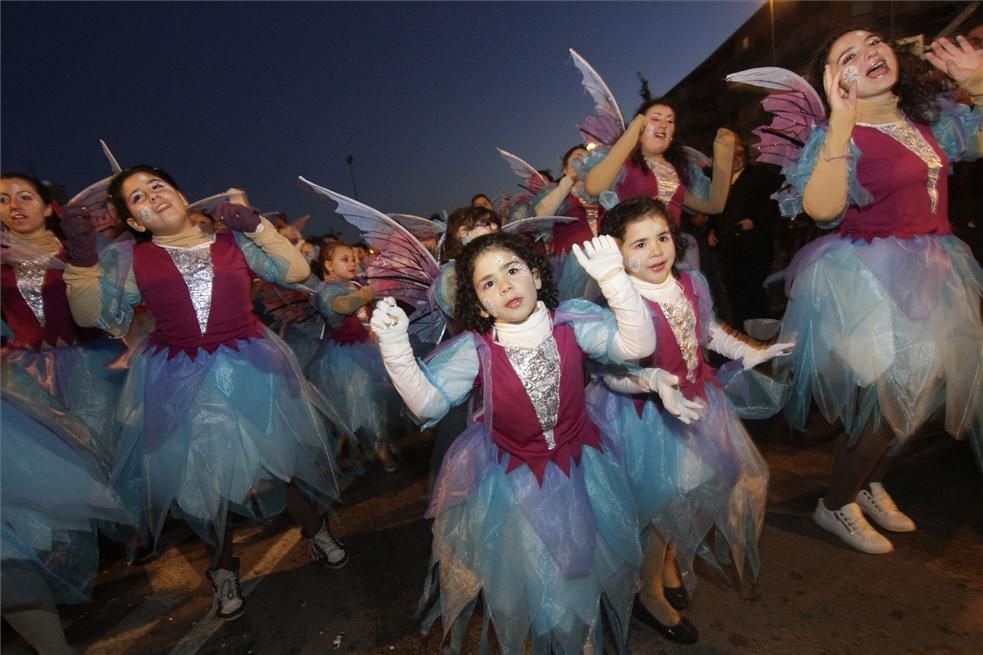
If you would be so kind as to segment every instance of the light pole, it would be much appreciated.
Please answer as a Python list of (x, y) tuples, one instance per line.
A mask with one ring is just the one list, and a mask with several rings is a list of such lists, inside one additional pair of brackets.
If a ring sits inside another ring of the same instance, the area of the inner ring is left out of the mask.
[(353, 164), (353, 155), (349, 154), (346, 158), (346, 163), (348, 164), (353, 188), (353, 194), (355, 199), (358, 200), (358, 196), (356, 183)]

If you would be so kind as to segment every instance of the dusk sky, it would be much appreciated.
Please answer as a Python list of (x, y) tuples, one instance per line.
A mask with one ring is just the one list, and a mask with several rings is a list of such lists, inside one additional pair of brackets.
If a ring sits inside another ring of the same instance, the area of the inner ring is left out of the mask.
[(558, 170), (560, 154), (580, 139), (574, 125), (593, 110), (567, 49), (573, 47), (607, 80), (628, 118), (640, 102), (636, 70), (648, 78), (653, 94), (664, 93), (700, 63), (762, 5), (754, 2), (552, 3), (1, 3), (2, 61), (0, 68), (2, 168), (30, 171), (65, 186), (70, 195), (111, 172), (96, 139), (105, 138), (123, 166), (149, 162), (169, 169), (192, 199), (241, 185), (261, 211), (279, 209), (293, 216), (309, 212), (316, 218), (308, 234), (330, 229), (331, 206), (296, 188), (297, 174), (347, 195), (353, 194), (346, 156), (352, 154), (359, 198), (383, 211), (428, 214), (466, 204), (473, 193), (515, 192), (517, 179), (495, 152), (496, 146), (516, 153), (538, 167)]

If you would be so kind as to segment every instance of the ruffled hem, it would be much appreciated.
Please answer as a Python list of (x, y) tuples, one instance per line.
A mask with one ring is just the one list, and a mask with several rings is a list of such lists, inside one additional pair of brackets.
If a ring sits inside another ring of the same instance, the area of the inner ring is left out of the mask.
[(184, 357), (169, 358), (166, 350), (155, 354), (145, 349), (133, 361), (117, 415), (121, 428), (119, 454), (112, 481), (125, 504), (141, 515), (145, 529), (157, 536), (169, 510), (184, 518), (210, 543), (223, 535), (228, 510), (259, 519), (269, 519), (284, 510), (286, 483), (294, 483), (325, 508), (339, 497), (333, 438), (318, 410), (339, 430), (346, 430), (335, 409), (303, 378), (292, 354), (279, 338), (267, 331), (263, 338), (239, 342), (237, 350), (222, 346), (213, 353), (200, 352), (194, 360)]
[(308, 377), (314, 386), (326, 397), (332, 399), (345, 409), (344, 417), (348, 426), (354, 433), (358, 447), (363, 455), (382, 452), (387, 446), (394, 454), (399, 452), (398, 436), (402, 403), (390, 381), (384, 366), (378, 346), (370, 341), (348, 344), (341, 344), (324, 338), (307, 371)]
[(885, 421), (896, 434), (896, 449), (941, 406), (945, 405), (945, 430), (958, 438), (970, 433), (979, 454), (983, 430), (983, 328), (980, 316), (980, 299), (983, 294), (983, 273), (967, 246), (955, 237), (922, 236), (915, 239), (884, 238), (869, 243), (833, 237), (819, 240), (798, 255), (794, 261), (789, 303), (783, 323), (781, 341), (796, 340), (794, 353), (775, 362), (776, 377), (791, 384), (791, 395), (785, 411), (792, 426), (803, 431), (813, 399), (829, 423), (840, 419), (852, 439), (856, 439), (868, 423)]
[(70, 416), (54, 412), (29, 400), (4, 393), (2, 412), (2, 506), (3, 606), (7, 607), (51, 599), (57, 602), (83, 602), (88, 598), (92, 582), (98, 570), (99, 554), (96, 522), (130, 523), (99, 464), (85, 444), (87, 428)]
[[(502, 653), (521, 653), (528, 638), (535, 653), (576, 652), (592, 646), (600, 653), (602, 614), (615, 631), (621, 650), (626, 647), (628, 622), (642, 555), (627, 480), (611, 456), (589, 448), (584, 449), (580, 466), (573, 466), (569, 478), (556, 465), (549, 465), (542, 486), (526, 466), (507, 473), (508, 455), (499, 464), (495, 446), (478, 424), (461, 435), (448, 453), (436, 485), (428, 515), (435, 516), (431, 571), (420, 608), (435, 604), (424, 622), (426, 629), (440, 616), (446, 634), (451, 633), (451, 650), (457, 650), (480, 594), (485, 607), (485, 621), (493, 623)], [(483, 634), (483, 644), (487, 647), (487, 629)]]

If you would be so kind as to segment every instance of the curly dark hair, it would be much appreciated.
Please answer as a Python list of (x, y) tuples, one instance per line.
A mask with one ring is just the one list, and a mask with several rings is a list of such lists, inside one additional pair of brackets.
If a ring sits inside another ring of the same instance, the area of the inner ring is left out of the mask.
[[(945, 80), (936, 75), (932, 66), (906, 49), (899, 49), (894, 42), (884, 39), (898, 59), (898, 79), (892, 91), (899, 97), (898, 106), (910, 120), (930, 126), (938, 117), (937, 95), (948, 90)], [(862, 25), (838, 31), (817, 49), (811, 68), (811, 82), (818, 92), (828, 116), (830, 110), (828, 101), (825, 97), (823, 79), (825, 66), (833, 45), (842, 35), (855, 31), (864, 31), (880, 37), (880, 32)]]
[(447, 221), (445, 244), (441, 256), (442, 262), (446, 262), (456, 258), (463, 246), (457, 234), (462, 229), (471, 229), (483, 225), (494, 225), (500, 230), (502, 226), (501, 217), (494, 211), (481, 207), (468, 206), (459, 208), (452, 212)]
[[(690, 186), (690, 170), (688, 157), (680, 139), (674, 137), (664, 155), (665, 159), (672, 165), (684, 186)], [(679, 113), (673, 103), (661, 98), (645, 101), (634, 114), (643, 115), (654, 106), (661, 105), (668, 107), (673, 111), (675, 118), (675, 136), (680, 135), (681, 125)], [(649, 174), (654, 175), (647, 167), (641, 149), (640, 142), (631, 156), (630, 160)]]
[(482, 334), (486, 333), (493, 326), (494, 318), (489, 316), (482, 316), (482, 308), (473, 284), (474, 265), (478, 255), (492, 249), (504, 250), (513, 253), (533, 270), (538, 271), (542, 283), (537, 296), (549, 309), (555, 309), (559, 305), (558, 293), (555, 285), (552, 267), (548, 259), (537, 248), (534, 242), (525, 236), (503, 232), (497, 232), (481, 236), (472, 241), (463, 248), (455, 263), (455, 271), (458, 282), (456, 294), (457, 317), (466, 328)]
[(646, 197), (637, 197), (620, 203), (607, 212), (602, 220), (600, 233), (611, 236), (623, 242), (628, 225), (654, 214), (667, 223), (676, 253), (675, 260), (672, 267), (672, 273), (675, 277), (679, 277), (678, 263), (684, 259), (689, 244), (683, 237), (681, 230), (669, 217), (666, 207), (663, 202)]

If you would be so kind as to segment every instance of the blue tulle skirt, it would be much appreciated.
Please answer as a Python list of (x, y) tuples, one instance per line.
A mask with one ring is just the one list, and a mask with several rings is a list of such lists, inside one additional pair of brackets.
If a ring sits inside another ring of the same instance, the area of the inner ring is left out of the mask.
[(158, 351), (146, 344), (134, 359), (120, 398), (118, 416), (122, 436), (112, 482), (127, 507), (135, 508), (143, 520), (142, 528), (157, 538), (169, 510), (189, 523), (204, 540), (217, 544), (224, 534), (227, 511), (266, 521), (285, 509), (286, 482), (294, 484), (325, 509), (338, 497), (337, 472), (334, 457), (334, 436), (327, 426), (345, 429), (336, 411), (308, 384), (288, 346), (267, 329), (264, 337), (237, 341), (234, 347), (223, 345), (211, 353), (199, 349), (194, 359), (182, 351), (171, 357), (166, 349)]
[(73, 603), (87, 600), (98, 568), (99, 554), (96, 526), (98, 522), (130, 523), (108, 481), (106, 474), (89, 447), (88, 427), (77, 419), (12, 393), (3, 393), (0, 438), (2, 475), (2, 522), (3, 608), (43, 602)]
[(452, 650), (460, 651), (463, 635), (480, 595), (484, 605), (485, 623), (482, 640), (486, 647), (489, 621), (493, 624), (502, 654), (521, 653), (528, 638), (534, 653), (573, 653), (592, 648), (601, 653), (603, 614), (622, 650), (626, 648), (629, 617), (640, 568), (641, 554), (630, 489), (623, 469), (616, 462), (616, 444), (604, 436), (605, 453), (585, 447), (579, 465), (572, 465), (569, 477), (550, 462), (541, 485), (526, 465), (507, 474), (508, 454), (499, 461), (498, 451), (480, 424), (472, 425), (451, 445), (434, 488), (428, 515), (434, 518), (431, 570), (420, 607), (434, 604), (424, 623), (427, 628), (440, 616)]
[(302, 370), (306, 370), (318, 349), (324, 330), (324, 320), (319, 314), (302, 321), (289, 323), (281, 333), (284, 340), (294, 353)]
[(116, 436), (113, 418), (117, 400), (126, 375), (125, 371), (108, 367), (126, 351), (123, 343), (107, 338), (101, 338), (81, 344), (37, 351), (6, 348), (2, 355), (2, 383), (4, 391), (12, 391), (38, 404), (75, 417), (85, 423), (91, 436), (90, 448), (105, 472), (110, 472), (116, 450)]
[(308, 378), (336, 407), (340, 407), (347, 424), (354, 433), (357, 447), (363, 456), (380, 453), (387, 447), (394, 453), (399, 453), (398, 435), (406, 424), (400, 419), (402, 403), (386, 372), (378, 345), (370, 340), (349, 344), (341, 344), (325, 337), (321, 343), (307, 370)]
[(692, 591), (697, 583), (691, 564), (698, 555), (717, 567), (733, 560), (739, 576), (746, 560), (755, 579), (761, 567), (757, 544), (763, 526), (766, 508), (768, 476), (767, 466), (751, 440), (727, 396), (715, 386), (707, 385), (707, 407), (699, 420), (687, 425), (660, 410), (653, 400), (645, 401), (640, 417), (634, 398), (612, 392), (598, 380), (588, 387), (588, 410), (594, 423), (608, 426), (619, 434), (623, 443), (624, 463), (635, 501), (639, 528), (644, 535), (650, 525), (678, 548), (678, 560), (686, 587)]
[(805, 429), (810, 403), (814, 400), (828, 422), (841, 421), (852, 439), (856, 439), (869, 422), (885, 422), (896, 435), (895, 450), (944, 404), (946, 431), (957, 437), (970, 437), (983, 470), (983, 323), (980, 315), (983, 292), (983, 272), (967, 246), (955, 236), (921, 236), (913, 239), (877, 238), (870, 243), (830, 235), (811, 243), (796, 255), (786, 274), (789, 301), (779, 341), (797, 340), (793, 354), (776, 362), (776, 374), (791, 382), (792, 392), (785, 413), (796, 429)]

